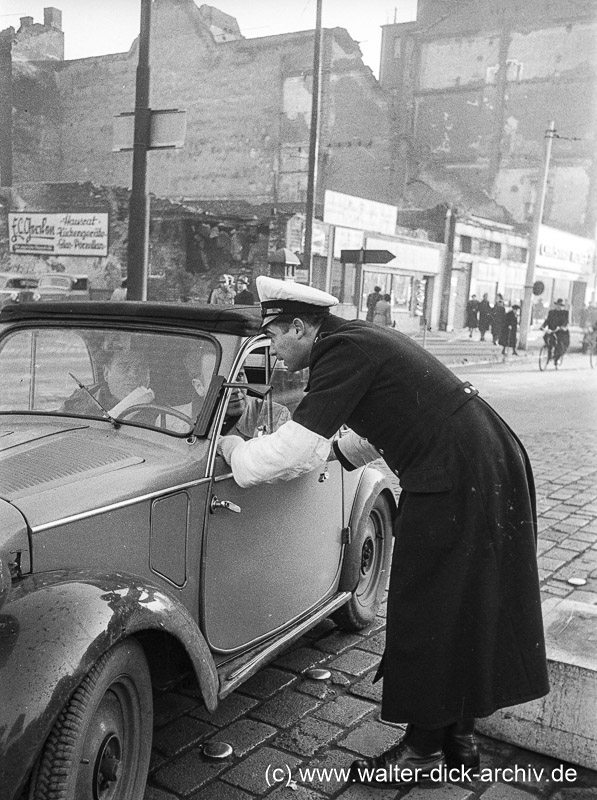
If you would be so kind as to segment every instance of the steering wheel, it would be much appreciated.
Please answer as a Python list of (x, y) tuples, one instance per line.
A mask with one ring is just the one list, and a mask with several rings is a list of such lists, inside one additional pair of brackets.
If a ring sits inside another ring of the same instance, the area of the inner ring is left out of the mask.
[(187, 415), (171, 407), (154, 403), (148, 403), (144, 404), (137, 404), (129, 407), (119, 414), (118, 419), (123, 420), (134, 414), (150, 410), (157, 412), (158, 417), (161, 417), (161, 427), (166, 429), (166, 416), (172, 416), (181, 420), (192, 428), (194, 425), (194, 420)]

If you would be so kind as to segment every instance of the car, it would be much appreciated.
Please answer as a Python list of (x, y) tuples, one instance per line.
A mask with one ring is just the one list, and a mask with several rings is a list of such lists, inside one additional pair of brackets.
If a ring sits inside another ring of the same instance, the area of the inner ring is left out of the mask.
[(81, 274), (48, 273), (39, 277), (39, 282), (37, 287), (36, 300), (47, 301), (70, 300), (90, 300), (90, 284), (88, 276)]
[(38, 279), (32, 276), (10, 272), (0, 272), (0, 309), (6, 305), (21, 302), (26, 302), (34, 299), (34, 293), (38, 284)]
[(247, 438), (268, 434), (289, 419), (304, 390), (307, 372), (289, 373), (271, 352), (270, 341), (260, 330), (259, 308), (93, 301), (19, 304), (5, 308), (0, 315), (0, 777), (3, 800), (34, 798), (142, 800), (151, 750), (153, 694), (185, 678), (195, 680), (208, 711), (308, 630), (330, 616), (342, 630), (359, 630), (373, 622), (387, 582), (396, 504), (389, 475), (376, 463), (347, 473), (335, 459), (299, 478), (241, 489), (215, 447), (220, 436), (234, 432)]

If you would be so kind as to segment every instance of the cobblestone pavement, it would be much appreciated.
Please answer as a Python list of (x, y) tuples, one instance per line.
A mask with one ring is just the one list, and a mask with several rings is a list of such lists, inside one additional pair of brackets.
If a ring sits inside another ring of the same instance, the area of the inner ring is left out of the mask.
[[(145, 800), (172, 800), (180, 798), (199, 800), (248, 800), (267, 796), (279, 800), (321, 800), (328, 798), (347, 800), (385, 800), (406, 797), (410, 800), (526, 800), (533, 797), (548, 800), (597, 800), (597, 773), (481, 736), (482, 772), (471, 781), (446, 782), (397, 791), (345, 785), (334, 771), (348, 767), (355, 757), (377, 755), (397, 740), (400, 731), (379, 721), (380, 684), (371, 683), (383, 647), (385, 607), (381, 608), (374, 626), (358, 634), (341, 633), (331, 622), (324, 622), (222, 702), (214, 715), (207, 714), (195, 689), (190, 685), (156, 698), (156, 719), (151, 769)], [(523, 440), (534, 464), (540, 517), (539, 566), (544, 597), (557, 595), (597, 605), (597, 432), (533, 434)], [(217, 761), (202, 755), (203, 745), (213, 740), (230, 743), (235, 751), (231, 757)], [(322, 682), (310, 679), (305, 672), (315, 666), (330, 669), (331, 679)], [(578, 588), (567, 582), (571, 577), (587, 580)], [(566, 465), (562, 467), (562, 452), (566, 452)]]

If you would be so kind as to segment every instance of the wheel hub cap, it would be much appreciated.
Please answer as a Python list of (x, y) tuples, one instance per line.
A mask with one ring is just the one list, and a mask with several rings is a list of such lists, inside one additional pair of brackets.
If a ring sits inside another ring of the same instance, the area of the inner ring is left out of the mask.
[(116, 735), (112, 734), (106, 737), (99, 750), (96, 765), (96, 771), (94, 785), (94, 800), (107, 800), (110, 796), (114, 787), (118, 780), (121, 761), (121, 748), (119, 739)]

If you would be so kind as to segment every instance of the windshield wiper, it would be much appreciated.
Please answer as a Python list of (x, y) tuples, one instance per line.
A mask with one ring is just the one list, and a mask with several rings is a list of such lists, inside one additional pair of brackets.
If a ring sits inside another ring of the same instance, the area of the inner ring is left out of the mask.
[(120, 423), (115, 418), (111, 416), (101, 403), (93, 394), (86, 385), (83, 384), (80, 380), (76, 378), (73, 373), (69, 372), (69, 376), (75, 381), (79, 388), (84, 390), (89, 396), (97, 405), (101, 410), (106, 418), (113, 424), (115, 428), (120, 428)]

